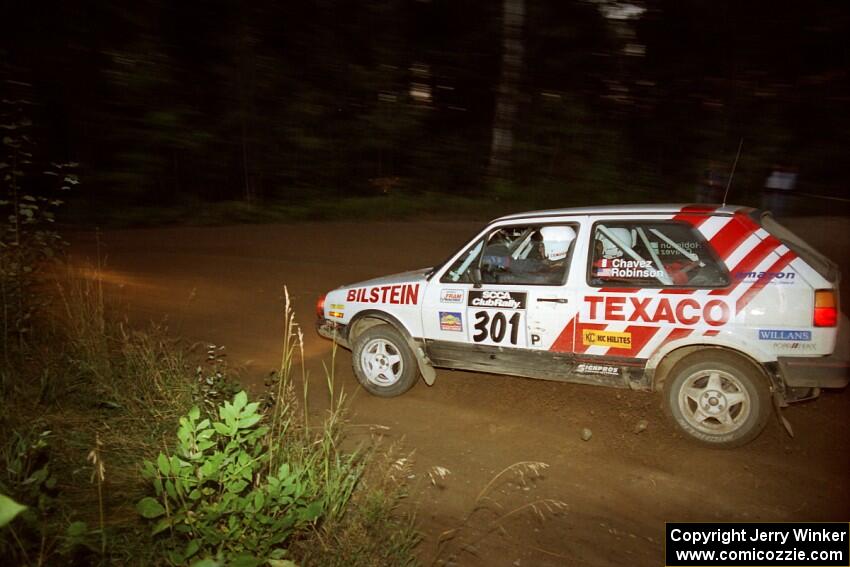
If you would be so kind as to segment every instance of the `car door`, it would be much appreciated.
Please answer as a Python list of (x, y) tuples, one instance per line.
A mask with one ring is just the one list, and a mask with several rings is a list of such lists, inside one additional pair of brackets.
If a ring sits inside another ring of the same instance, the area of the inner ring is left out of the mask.
[[(475, 239), (429, 282), (423, 301), (423, 326), (428, 354), (434, 364), (440, 366), (528, 376), (554, 378), (568, 375), (572, 365), (573, 321), (577, 309), (576, 290), (569, 282), (572, 276), (569, 272), (574, 266), (584, 264), (573, 259), (575, 255), (587, 247), (574, 236), (581, 235), (578, 221), (555, 223), (528, 222), (490, 228)], [(563, 228), (560, 238), (574, 237), (569, 243), (560, 245), (565, 257), (543, 263), (539, 273), (533, 270), (536, 254), (544, 254), (545, 246), (539, 233), (552, 234)]]

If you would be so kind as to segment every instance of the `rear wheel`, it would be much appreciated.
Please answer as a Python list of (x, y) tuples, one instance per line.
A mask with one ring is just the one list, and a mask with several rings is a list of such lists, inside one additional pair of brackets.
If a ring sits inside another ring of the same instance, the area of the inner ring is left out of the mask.
[(355, 374), (363, 387), (372, 394), (383, 397), (394, 397), (406, 392), (415, 384), (418, 374), (415, 358), (403, 336), (390, 325), (382, 324), (366, 329), (355, 341), (353, 351), (353, 365)]
[(696, 353), (685, 358), (675, 366), (666, 380), (664, 388), (664, 401), (667, 414), (678, 427), (691, 438), (704, 444), (717, 447), (734, 447), (743, 445), (755, 439), (764, 428), (770, 416), (770, 393), (766, 379), (752, 364), (733, 354), (714, 349)]

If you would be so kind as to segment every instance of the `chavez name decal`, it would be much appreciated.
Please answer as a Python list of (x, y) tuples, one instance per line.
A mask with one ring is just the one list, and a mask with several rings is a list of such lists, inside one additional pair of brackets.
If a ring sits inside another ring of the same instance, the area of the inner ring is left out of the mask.
[(406, 284), (379, 286), (368, 288), (359, 288), (349, 289), (347, 293), (346, 300), (350, 302), (361, 303), (380, 303), (416, 305), (418, 301), (419, 283), (415, 284)]
[(694, 298), (672, 298), (653, 296), (648, 297), (634, 296), (585, 296), (582, 318), (587, 321), (621, 321), (651, 323), (667, 323), (681, 325), (698, 325), (704, 323), (711, 326), (722, 326), (728, 322), (730, 315), (730, 306), (723, 299), (712, 299), (703, 303)]

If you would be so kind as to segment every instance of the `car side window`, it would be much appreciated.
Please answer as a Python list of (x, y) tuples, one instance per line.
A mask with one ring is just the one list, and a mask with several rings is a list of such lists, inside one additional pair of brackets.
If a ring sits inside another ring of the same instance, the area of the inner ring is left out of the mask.
[(686, 223), (670, 222), (638, 222), (604, 221), (594, 225), (588, 280), (591, 285), (611, 287), (721, 287), (729, 284), (728, 272), (716, 258), (709, 245), (698, 231)]
[(474, 281), (472, 274), (473, 270), (480, 270), (482, 283), (492, 284), (559, 285), (564, 284), (577, 231), (572, 225), (528, 225), (501, 227), (492, 231), (470, 248), (456, 260), (440, 281), (447, 283), (459, 282), (470, 283)]

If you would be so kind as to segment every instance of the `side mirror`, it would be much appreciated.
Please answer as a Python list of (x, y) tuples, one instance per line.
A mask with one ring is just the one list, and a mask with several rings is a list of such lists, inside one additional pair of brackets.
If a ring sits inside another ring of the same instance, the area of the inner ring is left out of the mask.
[(480, 267), (476, 266), (471, 268), (470, 271), (471, 278), (473, 282), (474, 286), (473, 287), (477, 289), (482, 287), (482, 278), (481, 271)]

